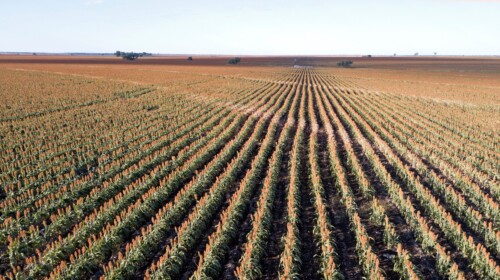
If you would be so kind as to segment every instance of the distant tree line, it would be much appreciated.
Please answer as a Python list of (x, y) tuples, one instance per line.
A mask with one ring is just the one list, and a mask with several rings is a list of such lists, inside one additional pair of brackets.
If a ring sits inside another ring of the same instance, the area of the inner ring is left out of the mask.
[(150, 56), (153, 54), (144, 52), (140, 53), (132, 52), (128, 52), (116, 51), (115, 54), (115, 56), (120, 57), (127, 60), (134, 60), (140, 57), (146, 56)]
[(237, 64), (241, 61), (240, 57), (237, 57), (233, 58), (229, 60), (228, 59), (228, 64)]
[(349, 60), (345, 60), (343, 61), (337, 62), (337, 66), (342, 67), (350, 67), (353, 63), (353, 61)]

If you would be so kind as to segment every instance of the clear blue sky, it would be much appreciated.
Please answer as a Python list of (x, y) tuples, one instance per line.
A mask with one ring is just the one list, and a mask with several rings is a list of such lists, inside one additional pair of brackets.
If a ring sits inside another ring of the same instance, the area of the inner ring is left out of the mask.
[(296, 55), (369, 54), (430, 54), (483, 55), (500, 54), (500, 1), (489, 0), (397, 0), (309, 1), (305, 0), (273, 1), (246, 1), (226, 0), (222, 1), (100, 0), (18, 0), (14, 1), (2, 1), (0, 21), (0, 51), (77, 52), (113, 52), (117, 50), (180, 54), (242, 54)]

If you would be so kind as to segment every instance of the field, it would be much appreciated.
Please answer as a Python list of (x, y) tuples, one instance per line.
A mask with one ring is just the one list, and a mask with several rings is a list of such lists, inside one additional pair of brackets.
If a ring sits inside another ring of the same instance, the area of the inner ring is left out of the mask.
[(33, 56), (0, 56), (0, 279), (436, 279), (500, 279), (500, 186), (499, 182), (500, 58), (461, 58), (354, 58), (354, 69), (335, 68), (336, 57), (301, 57), (295, 63), (292, 57), (243, 57), (240, 65), (228, 66), (226, 57), (195, 57), (191, 63), (180, 57), (144, 58), (131, 62), (107, 57)]

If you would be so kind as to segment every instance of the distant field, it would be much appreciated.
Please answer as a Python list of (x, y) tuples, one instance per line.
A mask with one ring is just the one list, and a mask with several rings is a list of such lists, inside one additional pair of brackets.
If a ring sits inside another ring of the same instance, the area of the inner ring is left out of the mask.
[[(500, 58), (417, 57), (351, 58), (328, 57), (242, 57), (241, 65), (227, 65), (228, 57), (195, 57), (191, 62), (182, 57), (151, 57), (130, 61), (107, 57), (31, 56), (0, 56), (0, 279), (394, 279), (500, 279), (500, 155), (499, 142), (500, 108)], [(337, 60), (353, 59), (354, 68), (336, 68)]]

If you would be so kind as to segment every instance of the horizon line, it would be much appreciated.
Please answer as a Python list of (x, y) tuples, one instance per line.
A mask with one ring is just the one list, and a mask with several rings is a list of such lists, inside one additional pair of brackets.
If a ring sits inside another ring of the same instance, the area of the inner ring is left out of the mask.
[[(394, 53), (397, 55), (391, 54), (220, 54), (214, 53), (210, 54), (196, 53), (164, 53), (156, 52), (158, 53), (151, 52), (152, 56), (211, 56), (230, 57), (234, 56), (251, 57), (323, 57), (334, 57), (338, 56), (351, 57), (363, 57), (367, 58), (367, 56), (390, 57), (425, 57), (462, 56), (491, 56), (498, 57), (500, 54), (439, 54), (427, 53), (415, 55), (416, 54), (400, 54)], [(36, 56), (32, 54), (41, 55), (65, 55), (69, 56), (74, 55), (96, 55), (105, 56), (103, 55), (113, 56), (115, 52), (82, 52), (80, 51), (66, 52), (26, 51), (0, 51), (0, 55), (27, 55)], [(134, 51), (126, 51), (129, 52), (136, 52)]]

